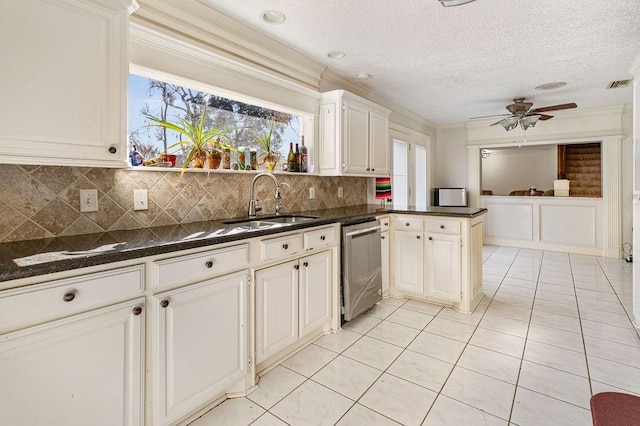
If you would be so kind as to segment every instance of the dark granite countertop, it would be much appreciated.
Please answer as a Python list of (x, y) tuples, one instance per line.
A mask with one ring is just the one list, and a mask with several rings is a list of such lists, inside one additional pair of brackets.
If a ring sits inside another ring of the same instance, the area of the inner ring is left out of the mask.
[(314, 216), (318, 219), (287, 225), (247, 230), (237, 225), (223, 223), (244, 218), (214, 220), (178, 225), (43, 239), (0, 243), (0, 282), (115, 262), (122, 261), (229, 242), (339, 222), (346, 222), (387, 213), (401, 213), (470, 218), (484, 214), (488, 210), (481, 208), (437, 207), (417, 208), (413, 207), (401, 208), (382, 208), (376, 205), (361, 205), (329, 209), (290, 213), (300, 215)]

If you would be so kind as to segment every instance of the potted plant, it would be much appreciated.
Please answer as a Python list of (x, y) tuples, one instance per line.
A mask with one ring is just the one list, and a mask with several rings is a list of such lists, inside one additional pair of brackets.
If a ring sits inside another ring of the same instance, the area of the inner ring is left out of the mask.
[(194, 168), (203, 168), (207, 157), (208, 153), (219, 152), (224, 148), (233, 148), (220, 142), (220, 138), (228, 138), (227, 134), (230, 129), (226, 126), (217, 126), (207, 129), (205, 127), (207, 115), (205, 105), (202, 110), (201, 116), (196, 123), (181, 117), (176, 117), (178, 121), (174, 123), (147, 115), (145, 116), (157, 126), (161, 126), (177, 132), (186, 138), (170, 146), (169, 148), (180, 147), (188, 151), (181, 175), (182, 175), (192, 161)]
[(265, 152), (261, 164), (264, 164), (266, 171), (270, 172), (274, 172), (277, 162), (278, 158), (276, 154), (272, 151), (272, 146), (273, 127), (270, 127), (269, 132), (264, 132), (259, 135), (252, 135), (256, 141), (262, 148)]

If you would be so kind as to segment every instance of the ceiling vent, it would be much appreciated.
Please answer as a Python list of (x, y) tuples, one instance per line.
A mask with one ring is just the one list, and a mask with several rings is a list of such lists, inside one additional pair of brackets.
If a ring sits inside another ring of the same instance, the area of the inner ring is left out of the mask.
[(623, 88), (629, 86), (630, 82), (631, 84), (632, 79), (625, 79), (627, 80), (623, 80), (613, 81), (608, 84), (607, 89)]

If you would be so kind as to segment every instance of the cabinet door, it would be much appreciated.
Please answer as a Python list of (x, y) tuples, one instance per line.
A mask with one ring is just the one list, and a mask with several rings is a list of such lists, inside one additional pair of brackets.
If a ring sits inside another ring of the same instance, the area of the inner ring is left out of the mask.
[(386, 115), (379, 114), (374, 111), (370, 112), (370, 152), (369, 156), (370, 166), (370, 174), (377, 176), (389, 176), (389, 155), (388, 120)]
[(394, 287), (399, 290), (420, 295), (424, 295), (424, 249), (422, 233), (412, 232), (395, 232), (394, 237)]
[(382, 265), (381, 269), (382, 279), (382, 286), (383, 296), (387, 296), (389, 292), (390, 270), (389, 272), (390, 259), (389, 257), (390, 255), (389, 249), (390, 247), (390, 231), (383, 231), (381, 234), (381, 255)]
[(298, 337), (298, 275), (299, 265), (298, 260), (256, 271), (256, 359), (258, 363), (273, 355), (297, 341)]
[(3, 335), (0, 339), (0, 423), (8, 425), (133, 425), (142, 425), (143, 414), (142, 405), (144, 331), (143, 298)]
[(369, 172), (369, 127), (368, 121), (369, 117), (369, 113), (368, 109), (357, 104), (357, 103), (350, 102), (344, 104), (343, 109), (344, 124), (343, 131), (343, 144), (345, 163), (344, 172), (366, 174)]
[(157, 295), (156, 306), (157, 318), (154, 357), (154, 398), (155, 414), (154, 425), (173, 424), (202, 405), (207, 403), (237, 381), (243, 378), (247, 370), (247, 272), (241, 272), (220, 278), (192, 285)]
[(427, 297), (433, 297), (442, 300), (456, 302), (460, 301), (461, 259), (461, 252), (460, 237), (456, 236), (433, 234), (428, 237), (427, 242), (427, 282), (426, 293)]
[(299, 338), (304, 336), (320, 327), (331, 320), (331, 298), (332, 256), (330, 251), (326, 251), (300, 259), (299, 290)]

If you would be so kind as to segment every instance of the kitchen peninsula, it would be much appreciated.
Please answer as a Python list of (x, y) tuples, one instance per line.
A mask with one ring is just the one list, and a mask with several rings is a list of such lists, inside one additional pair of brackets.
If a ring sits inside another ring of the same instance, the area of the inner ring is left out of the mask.
[[(0, 377), (7, 381), (25, 383), (38, 367), (38, 382), (0, 395), (11, 409), (7, 418), (18, 424), (34, 397), (46, 405), (45, 414), (64, 409), (68, 424), (81, 424), (90, 414), (82, 410), (85, 405), (105, 407), (95, 414), (102, 419), (130, 418), (132, 424), (169, 425), (191, 420), (227, 397), (245, 395), (256, 387), (256, 376), (320, 336), (340, 329), (340, 222), (377, 216), (391, 235), (386, 261), (390, 284), (386, 293), (392, 297), (411, 297), (450, 305), (463, 312), (471, 312), (482, 296), (482, 217), (487, 210), (472, 208), (382, 209), (372, 204), (286, 214), (278, 217), (307, 217), (302, 221), (278, 225), (274, 218), (261, 216), (247, 228), (247, 219), (226, 219), (172, 226), (0, 244)], [(77, 379), (61, 381), (60, 371), (75, 370)], [(64, 388), (54, 394), (48, 393), (49, 385)]]

